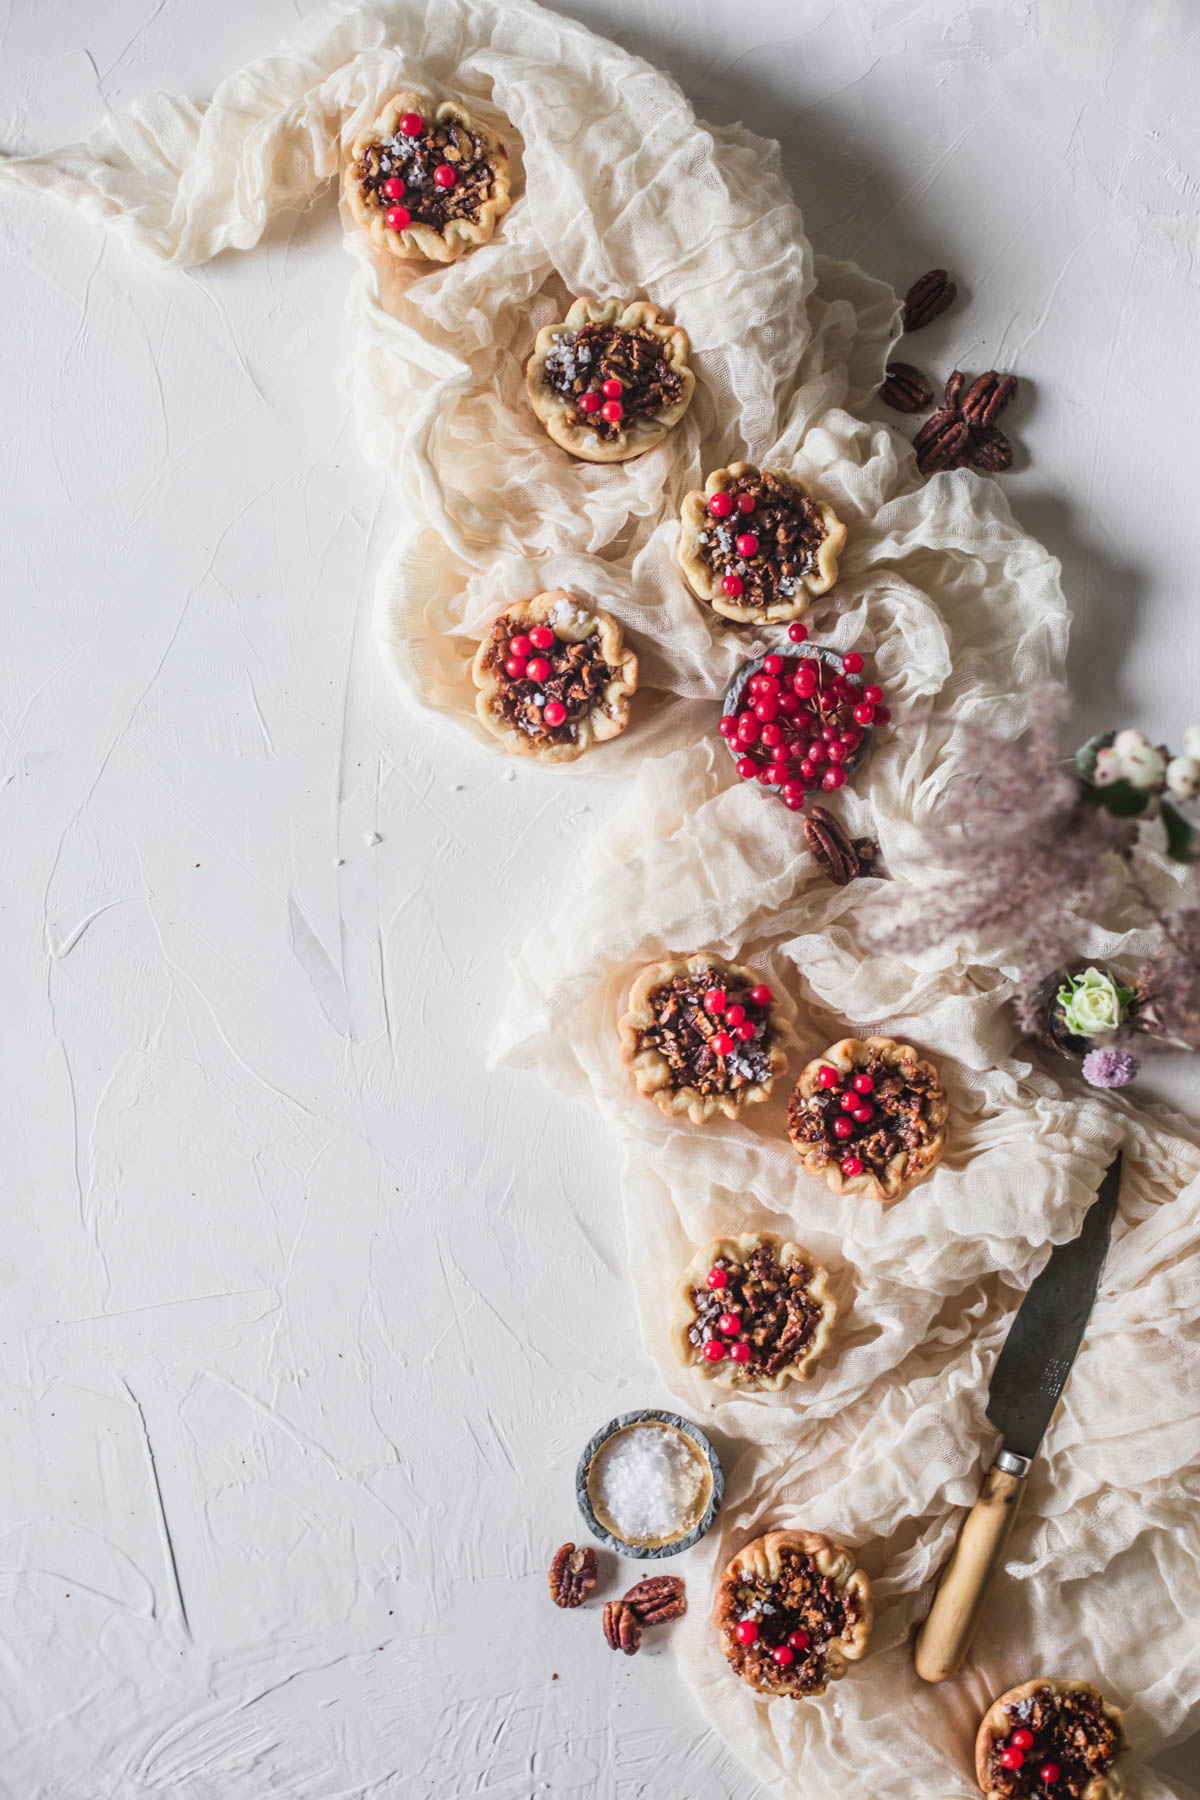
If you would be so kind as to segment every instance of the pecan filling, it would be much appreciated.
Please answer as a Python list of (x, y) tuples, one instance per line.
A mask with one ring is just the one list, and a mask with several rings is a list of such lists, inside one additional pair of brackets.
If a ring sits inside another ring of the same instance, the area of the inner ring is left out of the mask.
[(739, 1339), (750, 1348), (749, 1360), (736, 1366), (743, 1375), (777, 1375), (783, 1368), (801, 1359), (812, 1341), (824, 1310), (808, 1291), (813, 1271), (801, 1262), (781, 1266), (771, 1244), (757, 1246), (745, 1263), (719, 1257), (713, 1266), (726, 1274), (726, 1285), (715, 1291), (704, 1284), (688, 1290), (696, 1318), (688, 1331), (689, 1340), (698, 1347), (715, 1338), (724, 1341), (716, 1321), (724, 1314), (738, 1314), (742, 1322)]
[[(601, 440), (613, 440), (633, 417), (657, 413), (678, 401), (682, 379), (664, 353), (663, 340), (643, 327), (626, 328), (588, 323), (575, 332), (557, 331), (544, 366), (545, 381), (555, 393), (574, 402), (577, 422), (594, 431)], [(620, 383), (620, 394), (605, 394), (605, 382)]]
[[(768, 1079), (771, 1073), (771, 1056), (768, 1038), (768, 1007), (751, 1001), (749, 985), (732, 976), (711, 970), (677, 977), (651, 994), (649, 1003), (655, 1015), (655, 1024), (639, 1033), (638, 1049), (655, 1048), (671, 1069), (671, 1088), (692, 1088), (704, 1096), (738, 1092)], [(705, 1006), (706, 995), (716, 992), (726, 995), (724, 1017), (715, 1017)], [(727, 1022), (730, 1007), (741, 1009), (741, 1016), (730, 1033)], [(718, 1039), (732, 1042), (732, 1047), (723, 1053), (713, 1043)]]
[[(740, 604), (765, 607), (780, 599), (792, 599), (801, 589), (804, 577), (816, 571), (818, 552), (827, 534), (822, 514), (814, 502), (767, 471), (736, 477), (725, 490), (734, 502), (734, 512), (724, 519), (711, 518), (698, 538), (702, 557), (718, 584), (726, 577), (735, 576), (740, 580)], [(758, 541), (752, 556), (740, 555), (736, 541), (748, 533)], [(742, 495), (753, 501), (753, 507), (739, 505)]]
[(601, 654), (599, 631), (575, 643), (555, 635), (553, 644), (536, 652), (536, 659), (548, 665), (548, 671), (540, 680), (525, 674), (515, 677), (506, 670), (513, 630), (512, 619), (502, 617), (493, 625), (485, 664), (497, 680), (493, 704), (507, 725), (538, 743), (569, 743), (575, 741), (578, 723), (582, 717), (605, 707), (606, 689), (616, 673)]
[[(1121, 1746), (1117, 1727), (1105, 1714), (1100, 1696), (1092, 1690), (1073, 1690), (1061, 1694), (1045, 1686), (1024, 1699), (1009, 1704), (1004, 1708), (1011, 1725), (1008, 1738), (993, 1740), (989, 1756), (989, 1787), (1006, 1800), (1079, 1800), (1091, 1782), (1109, 1771)], [(1016, 1768), (1005, 1766), (1001, 1759), (1006, 1753), (1011, 1760), (1022, 1759)], [(1025, 1733), (1013, 1755), (1014, 1733)], [(1054, 1774), (1048, 1781), (1042, 1771)]]
[[(807, 1097), (794, 1090), (788, 1105), (789, 1136), (802, 1152), (813, 1152), (819, 1168), (831, 1161), (843, 1162), (849, 1153), (858, 1158), (866, 1169), (879, 1176), (899, 1154), (917, 1152), (929, 1142), (934, 1130), (930, 1112), (937, 1092), (932, 1076), (918, 1066), (901, 1071), (873, 1052), (861, 1066), (839, 1075), (838, 1083)], [(866, 1077), (872, 1085), (861, 1092), (852, 1085), (857, 1077)]]
[[(406, 189), (400, 203), (407, 209), (413, 223), (425, 224), (440, 233), (452, 219), (478, 221), (482, 203), (492, 195), (493, 170), (482, 140), (455, 119), (427, 123), (419, 134), (409, 137), (398, 128), (393, 137), (368, 146), (353, 168), (363, 196), (383, 210), (397, 203), (382, 194), (383, 183), (397, 177)], [(454, 171), (454, 185), (445, 188), (435, 182), (435, 169), (447, 165)]]
[[(841, 1590), (819, 1570), (811, 1556), (792, 1546), (782, 1550), (779, 1580), (770, 1583), (744, 1574), (726, 1581), (722, 1588), (719, 1616), (727, 1656), (736, 1671), (756, 1687), (782, 1688), (796, 1698), (821, 1689), (828, 1679), (826, 1649), (833, 1638), (847, 1639), (858, 1616), (855, 1593)], [(738, 1642), (735, 1627), (748, 1620), (757, 1628), (753, 1643)], [(781, 1667), (771, 1653), (784, 1645), (792, 1652), (792, 1660)]]

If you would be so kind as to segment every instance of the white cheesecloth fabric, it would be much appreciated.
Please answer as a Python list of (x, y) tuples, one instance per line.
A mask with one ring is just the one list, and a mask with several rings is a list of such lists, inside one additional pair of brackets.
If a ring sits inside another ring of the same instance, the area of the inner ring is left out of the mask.
[[(730, 1479), (719, 1525), (685, 1562), (693, 1608), (674, 1632), (680, 1662), (706, 1713), (773, 1792), (862, 1798), (975, 1794), (970, 1747), (992, 1695), (1037, 1673), (1085, 1675), (1125, 1706), (1137, 1753), (1128, 1788), (1143, 1800), (1185, 1792), (1143, 1766), (1200, 1705), (1200, 1134), (1177, 1120), (1059, 1083), (1024, 1052), (1004, 1004), (1011, 972), (1003, 956), (949, 945), (909, 963), (865, 955), (855, 942), (856, 913), (877, 883), (832, 890), (803, 849), (798, 821), (772, 797), (733, 782), (714, 703), (757, 637), (722, 627), (690, 599), (673, 563), (678, 503), (709, 469), (738, 456), (796, 468), (831, 502), (850, 530), (838, 588), (815, 612), (818, 639), (867, 651), (895, 712), (842, 812), (853, 829), (877, 831), (893, 877), (914, 873), (914, 826), (949, 780), (965, 719), (1016, 732), (1031, 685), (1060, 673), (1068, 623), (1054, 560), (1015, 526), (996, 484), (961, 472), (920, 483), (903, 440), (854, 416), (879, 377), (898, 311), (891, 291), (850, 266), (814, 259), (772, 147), (739, 128), (710, 132), (668, 78), (575, 24), (498, 0), (372, 0), (334, 7), (273, 56), (226, 80), (208, 107), (157, 95), (74, 149), (0, 165), (0, 177), (71, 201), (151, 262), (185, 265), (256, 243), (271, 215), (309, 200), (397, 86), (460, 97), (499, 127), (513, 154), (515, 203), (491, 243), (444, 269), (377, 259), (351, 234), (354, 393), (364, 450), (403, 488), (410, 522), (388, 556), (378, 601), (378, 642), (402, 689), (494, 756), (506, 753), (477, 727), (467, 665), (486, 622), (509, 601), (558, 584), (577, 588), (621, 617), (642, 657), (643, 688), (628, 732), (584, 765), (622, 783), (580, 885), (523, 955), (496, 1051), (598, 1109), (624, 1147), (629, 1257), (646, 1338), (681, 1406), (715, 1433)], [(795, 1028), (792, 1069), (848, 1030), (911, 1038), (941, 1064), (952, 1102), (950, 1151), (935, 1175), (890, 1209), (839, 1201), (800, 1170), (782, 1128), (787, 1084), (744, 1123), (681, 1127), (638, 1098), (617, 1062), (615, 1028), (632, 973), (651, 957), (706, 948), (753, 962), (787, 997)], [(1122, 1206), (1097, 1306), (964, 1675), (936, 1690), (915, 1679), (907, 1640), (995, 1442), (982, 1412), (988, 1373), (1020, 1295), (1054, 1243), (1073, 1236), (1116, 1142), (1127, 1146)], [(664, 1323), (672, 1277), (707, 1238), (758, 1226), (796, 1236), (828, 1264), (843, 1311), (833, 1352), (805, 1390), (739, 1400), (672, 1365)], [(526, 406), (521, 373), (536, 334), (579, 294), (650, 297), (690, 332), (699, 387), (687, 418), (661, 447), (627, 466), (584, 466), (549, 443)], [(787, 1523), (825, 1531), (856, 1548), (875, 1585), (878, 1613), (870, 1656), (820, 1700), (761, 1701), (727, 1671), (706, 1624), (712, 1585), (724, 1560), (753, 1534)], [(1080, 929), (1083, 954), (1112, 957), (1141, 943), (1118, 916)], [(534, 803), (574, 772), (521, 767)]]

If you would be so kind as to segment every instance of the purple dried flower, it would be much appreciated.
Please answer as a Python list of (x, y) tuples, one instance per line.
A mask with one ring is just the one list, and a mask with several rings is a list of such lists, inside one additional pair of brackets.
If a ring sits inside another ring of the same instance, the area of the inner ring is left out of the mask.
[(1200, 1049), (1200, 899), (1192, 897), (1173, 917), (1157, 914), (1166, 941), (1145, 963), (1139, 980), (1138, 1023), (1144, 1029), (1181, 1044)]
[(1091, 1085), (1101, 1088), (1116, 1088), (1128, 1084), (1137, 1074), (1140, 1066), (1138, 1058), (1129, 1052), (1111, 1046), (1093, 1049), (1083, 1058), (1082, 1071), (1085, 1080)]

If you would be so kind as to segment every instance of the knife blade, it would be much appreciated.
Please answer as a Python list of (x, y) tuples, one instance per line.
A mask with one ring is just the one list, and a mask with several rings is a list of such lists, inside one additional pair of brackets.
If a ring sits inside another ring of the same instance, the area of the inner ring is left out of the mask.
[(1055, 1247), (1045, 1267), (1032, 1282), (1013, 1320), (991, 1377), (986, 1414), (1002, 1435), (1003, 1445), (986, 1476), (979, 1497), (963, 1525), (928, 1614), (917, 1635), (914, 1654), (916, 1673), (927, 1682), (940, 1682), (957, 1671), (970, 1645), (990, 1578), (1001, 1563), (1031, 1465), (1056, 1408), (1087, 1326), (1106, 1257), (1119, 1194), (1122, 1156), (1118, 1150), (1074, 1240)]

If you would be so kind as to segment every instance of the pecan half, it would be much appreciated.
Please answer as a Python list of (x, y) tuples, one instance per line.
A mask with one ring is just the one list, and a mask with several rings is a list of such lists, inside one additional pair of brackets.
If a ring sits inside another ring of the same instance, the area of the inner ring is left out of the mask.
[(571, 1543), (566, 1543), (559, 1548), (553, 1557), (549, 1573), (549, 1587), (551, 1598), (558, 1607), (573, 1608), (582, 1604), (587, 1598), (595, 1584), (597, 1576), (597, 1555), (593, 1547), (577, 1547)]
[(950, 280), (946, 269), (932, 269), (914, 282), (905, 296), (903, 315), (903, 328), (907, 333), (923, 328), (944, 312), (953, 302), (957, 293), (956, 284)]
[(966, 448), (969, 429), (968, 423), (958, 414), (946, 409), (940, 409), (929, 418), (913, 440), (913, 446), (917, 453), (918, 467), (922, 474), (928, 474), (961, 466)]
[(605, 1637), (611, 1649), (623, 1651), (627, 1656), (635, 1655), (641, 1645), (642, 1627), (637, 1612), (623, 1601), (606, 1602), (603, 1612), (603, 1628)]
[(1000, 473), (1010, 468), (1013, 460), (1012, 445), (1004, 433), (997, 427), (990, 425), (971, 427), (968, 433), (966, 459), (972, 468), (986, 473)]
[(977, 377), (961, 398), (960, 409), (964, 417), (973, 425), (991, 425), (1016, 395), (1018, 387), (1017, 378), (1011, 375), (1001, 375), (992, 369)]
[(870, 838), (851, 839), (839, 821), (824, 807), (814, 806), (802, 820), (802, 829), (807, 846), (835, 885), (844, 886), (860, 876), (873, 872), (878, 852), (877, 844)]
[(953, 411), (958, 410), (960, 398), (965, 380), (965, 376), (963, 371), (955, 369), (947, 379), (944, 391), (944, 408)]
[(666, 1624), (683, 1615), (687, 1609), (685, 1583), (681, 1578), (672, 1576), (645, 1577), (625, 1594), (623, 1604), (633, 1609), (643, 1626)]
[(901, 413), (910, 414), (925, 410), (933, 403), (934, 391), (926, 376), (913, 365), (903, 362), (887, 364), (885, 379), (881, 386), (880, 396), (886, 405)]

